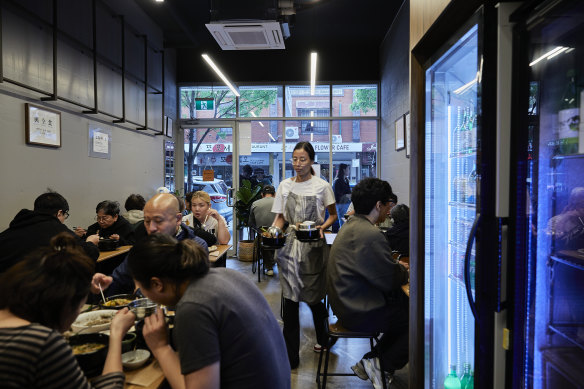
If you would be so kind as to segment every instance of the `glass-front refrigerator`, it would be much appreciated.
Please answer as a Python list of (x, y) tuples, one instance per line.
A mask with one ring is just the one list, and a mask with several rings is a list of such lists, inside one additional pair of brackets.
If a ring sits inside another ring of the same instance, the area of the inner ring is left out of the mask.
[(514, 191), (516, 195), (515, 256), (516, 263), (513, 332), (514, 358), (510, 388), (556, 388), (567, 389), (584, 387), (584, 121), (584, 3), (572, 1), (547, 1), (523, 7), (512, 16), (518, 21), (515, 36), (517, 47), (517, 60), (514, 66), (514, 89), (518, 91), (513, 111), (517, 134), (514, 138), (513, 148), (518, 151), (514, 165), (517, 179)]
[[(505, 324), (505, 236), (507, 230), (509, 190), (509, 142), (510, 124), (512, 28), (506, 21), (516, 4), (487, 4), (461, 17), (465, 10), (458, 4), (446, 9), (429, 32), (412, 52), (421, 65), (424, 83), (423, 126), (418, 125), (416, 132), (421, 139), (413, 144), (419, 155), (412, 167), (424, 177), (415, 181), (420, 199), (412, 204), (417, 220), (424, 224), (413, 231), (416, 259), (414, 266), (415, 286), (410, 337), (410, 381), (415, 387), (434, 388), (504, 388), (506, 353), (499, 338)], [(414, 117), (422, 119), (413, 98)], [(417, 344), (423, 334), (423, 345)]]
[(425, 388), (457, 388), (455, 382), (449, 386), (448, 381), (456, 381), (447, 376), (453, 371), (460, 384), (466, 369), (467, 381), (474, 370), (474, 347), (475, 321), (469, 299), (474, 299), (475, 289), (475, 249), (474, 240), (469, 238), (477, 217), (477, 182), (477, 127), (479, 75), (479, 25), (475, 23), (464, 31), (461, 37), (439, 58), (426, 71), (426, 104), (425, 197), (425, 257), (424, 304), (426, 372)]

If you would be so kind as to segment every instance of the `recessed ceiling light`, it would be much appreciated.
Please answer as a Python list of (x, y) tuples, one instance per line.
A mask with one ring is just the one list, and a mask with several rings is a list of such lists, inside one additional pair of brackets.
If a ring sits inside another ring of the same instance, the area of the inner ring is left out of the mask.
[(216, 65), (210, 57), (206, 54), (202, 54), (202, 57), (215, 72), (234, 94), (239, 98), (240, 94), (237, 88), (235, 88), (232, 84)]

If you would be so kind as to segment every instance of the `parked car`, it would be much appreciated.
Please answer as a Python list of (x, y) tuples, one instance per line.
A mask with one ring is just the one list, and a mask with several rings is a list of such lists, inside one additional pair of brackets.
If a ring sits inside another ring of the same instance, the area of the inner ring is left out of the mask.
[(192, 191), (204, 191), (208, 193), (211, 199), (211, 207), (216, 210), (219, 214), (223, 216), (228, 224), (233, 218), (233, 209), (227, 205), (227, 192), (228, 188), (224, 181), (220, 179), (215, 179), (212, 181), (203, 181), (202, 176), (193, 176), (193, 182)]

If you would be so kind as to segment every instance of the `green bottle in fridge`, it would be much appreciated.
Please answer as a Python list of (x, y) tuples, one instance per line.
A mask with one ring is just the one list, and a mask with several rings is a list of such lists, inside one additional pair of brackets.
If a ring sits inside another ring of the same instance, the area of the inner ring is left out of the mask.
[(450, 374), (445, 378), (444, 383), (444, 389), (461, 389), (461, 384), (460, 380), (457, 375), (456, 370), (456, 365), (451, 365), (450, 368)]

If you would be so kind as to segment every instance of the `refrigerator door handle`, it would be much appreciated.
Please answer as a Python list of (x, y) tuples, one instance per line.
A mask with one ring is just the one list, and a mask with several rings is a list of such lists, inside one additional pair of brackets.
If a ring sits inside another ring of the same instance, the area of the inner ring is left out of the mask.
[(480, 213), (477, 213), (470, 232), (467, 242), (464, 260), (464, 279), (466, 291), (467, 296), (472, 313), (476, 321), (477, 316), (476, 311), (476, 304), (474, 300), (472, 295), (470, 275), (470, 261), (472, 249), (473, 241), (475, 240), (477, 228), (481, 217)]

